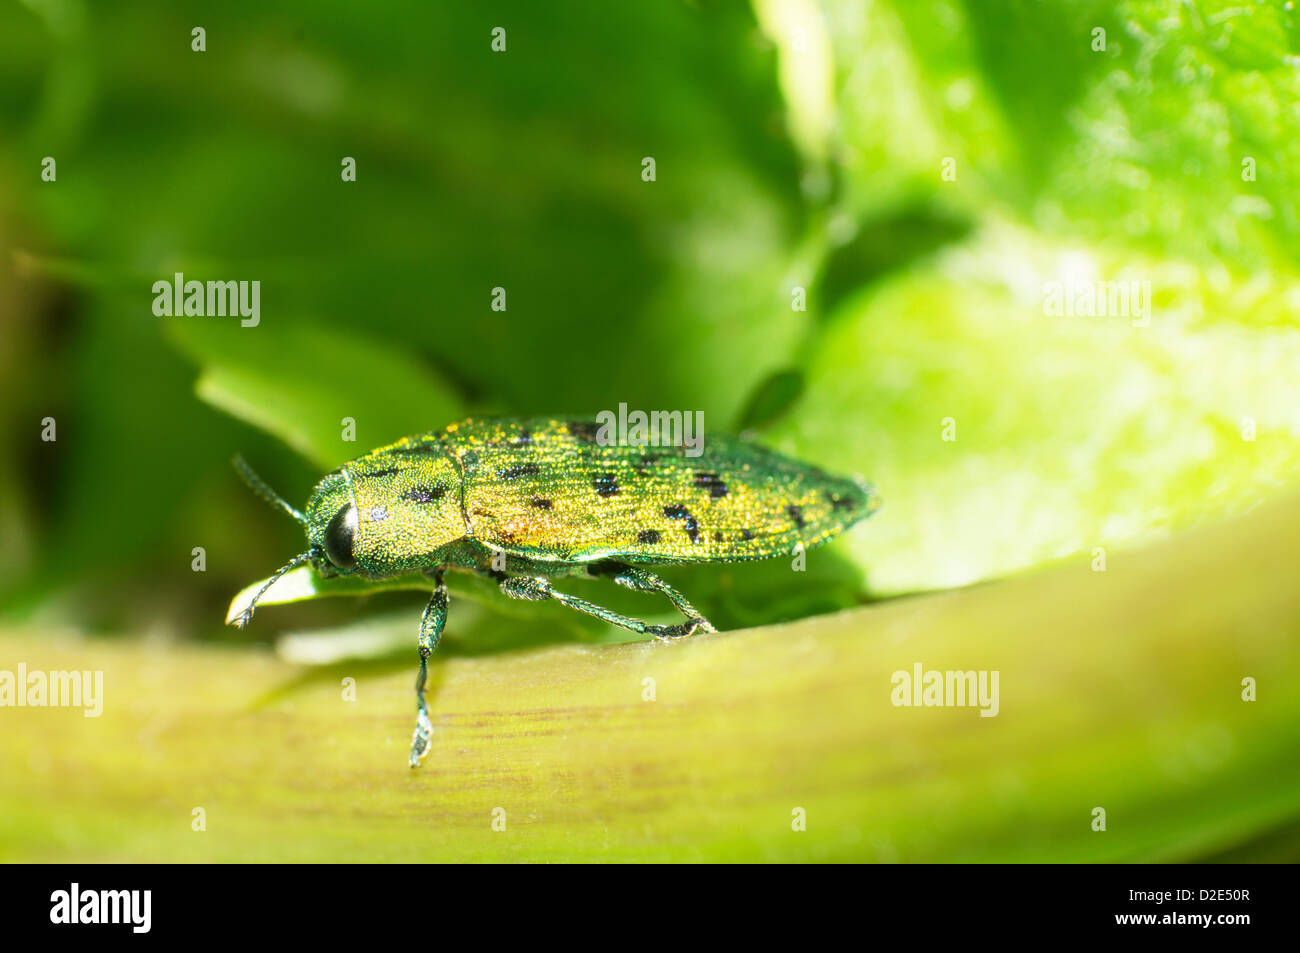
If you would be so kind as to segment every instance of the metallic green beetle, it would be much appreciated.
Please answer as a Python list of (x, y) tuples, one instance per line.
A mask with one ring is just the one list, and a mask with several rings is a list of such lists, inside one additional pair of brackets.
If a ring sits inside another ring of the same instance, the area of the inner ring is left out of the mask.
[[(824, 543), (879, 508), (873, 488), (859, 480), (837, 477), (736, 438), (711, 435), (695, 456), (681, 446), (613, 446), (594, 423), (572, 419), (470, 419), (375, 450), (325, 475), (300, 513), (277, 495), (238, 458), (236, 465), (253, 490), (296, 520), (305, 528), (309, 548), (283, 567), (259, 590), (235, 624), (248, 625), (258, 600), (283, 573), (309, 562), (322, 576), (355, 575), (375, 580), (422, 572), (434, 590), (420, 621), (417, 720), (409, 761), (415, 768), (428, 749), (433, 728), (425, 696), (428, 661), (442, 634), (448, 607), (444, 570), (466, 571), (492, 578), (508, 597), (531, 600), (552, 599), (609, 623), (665, 640), (715, 630), (697, 609), (645, 566), (769, 559)], [(652, 625), (554, 590), (550, 579), (577, 574), (608, 578), (631, 589), (664, 594), (686, 619), (679, 625)]]

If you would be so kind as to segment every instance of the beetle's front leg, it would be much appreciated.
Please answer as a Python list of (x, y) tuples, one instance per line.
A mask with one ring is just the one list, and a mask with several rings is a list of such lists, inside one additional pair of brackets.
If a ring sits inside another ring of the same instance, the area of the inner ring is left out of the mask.
[(428, 661), (439, 641), (445, 624), (448, 605), (448, 594), (441, 570), (429, 574), (436, 587), (424, 611), (421, 621), (419, 635), (420, 664), (416, 682), (417, 706), (417, 720), (409, 760), (410, 767), (416, 768), (428, 749), (433, 729), (425, 694), (427, 678)]

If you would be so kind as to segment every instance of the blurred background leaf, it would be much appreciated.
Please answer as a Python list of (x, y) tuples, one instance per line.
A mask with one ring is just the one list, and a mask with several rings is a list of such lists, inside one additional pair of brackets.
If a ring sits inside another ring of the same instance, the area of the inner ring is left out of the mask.
[[(1242, 510), (1295, 473), (1299, 425), (1287, 376), (1297, 337), (1296, 18), (1282, 6), (1119, 4), (792, 2), (669, 4), (606, 11), (580, 31), (522, 3), (454, 11), (235, 4), (216, 11), (185, 4), (117, 10), (36, 3), (4, 6), (7, 90), (5, 166), (18, 187), (6, 199), (14, 314), (14, 413), (6, 426), (16, 461), (4, 478), (15, 494), (9, 602), (70, 617), (125, 623), (146, 577), (191, 594), (160, 615), (185, 628), (209, 629), (224, 590), (295, 549), (291, 532), (235, 496), (225, 462), (242, 448), (290, 498), (301, 501), (320, 471), (401, 434), (439, 427), (463, 413), (588, 413), (614, 406), (700, 409), (713, 430), (762, 430), (781, 450), (873, 479), (887, 502), (879, 522), (813, 559), (805, 579), (756, 567), (682, 575), (705, 602), (736, 593), (737, 623), (805, 614), (884, 594), (970, 582)], [(152, 282), (176, 274), (262, 281), (262, 324), (151, 315)], [(1152, 323), (1043, 315), (1047, 281), (1150, 281)], [(63, 416), (66, 453), (35, 441), (33, 391)], [(202, 581), (175, 564), (200, 542), (217, 554)], [(58, 183), (38, 182), (39, 157), (58, 153)], [(491, 28), (508, 22), (506, 53), (491, 52)], [(190, 27), (203, 22), (209, 49), (191, 52)], [(278, 438), (302, 459), (286, 458), (248, 425)], [(340, 180), (343, 156), (357, 160), (357, 182)], [(1248, 417), (1258, 429), (1254, 445), (1234, 436)], [(357, 442), (342, 441), (342, 417), (357, 420)], [(956, 421), (957, 441), (938, 439), (943, 419)], [(219, 420), (202, 401), (249, 425)]]

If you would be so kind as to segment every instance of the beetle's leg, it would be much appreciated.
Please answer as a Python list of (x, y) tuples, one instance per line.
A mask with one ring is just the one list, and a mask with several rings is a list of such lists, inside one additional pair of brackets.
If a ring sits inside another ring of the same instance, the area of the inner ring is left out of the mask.
[(428, 661), (439, 641), (445, 624), (448, 605), (448, 594), (441, 570), (428, 574), (435, 583), (435, 588), (422, 616), (419, 634), (420, 665), (415, 684), (417, 697), (417, 723), (413, 738), (409, 761), (411, 768), (418, 767), (420, 760), (427, 752), (433, 729), (425, 694), (427, 678)]
[(658, 575), (645, 569), (618, 562), (612, 563), (592, 563), (589, 572), (593, 575), (611, 577), (614, 582), (634, 590), (648, 592), (660, 592), (670, 600), (676, 609), (688, 619), (698, 619), (703, 624), (696, 630), (703, 632), (717, 631), (683, 595), (671, 587)]
[(705, 620), (697, 616), (689, 617), (685, 623), (671, 626), (650, 624), (641, 620), (619, 614), (600, 606), (554, 590), (547, 579), (539, 577), (505, 576), (499, 578), (499, 585), (503, 593), (513, 598), (532, 600), (554, 599), (562, 604), (600, 619), (608, 623), (642, 634), (652, 635), (660, 639), (673, 639), (693, 634), (698, 631), (714, 631)]

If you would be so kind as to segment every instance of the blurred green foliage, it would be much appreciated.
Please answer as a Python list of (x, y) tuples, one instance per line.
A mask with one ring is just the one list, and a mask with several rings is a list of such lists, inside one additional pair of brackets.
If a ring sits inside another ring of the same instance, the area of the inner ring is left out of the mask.
[[(751, 430), (783, 451), (874, 480), (886, 501), (882, 514), (793, 573), (785, 563), (677, 572), (673, 578), (728, 628), (832, 610), (870, 597), (981, 580), (1245, 510), (1295, 476), (1300, 444), (1294, 370), (1300, 357), (1299, 33), (1295, 11), (1280, 3), (852, 2), (848, 0), (566, 5), (563, 17), (538, 4), (150, 3), (108, 7), (71, 0), (0, 3), (0, 303), (4, 316), (0, 594), (7, 609), (111, 630), (153, 627), (216, 637), (228, 596), (299, 549), (296, 530), (240, 487), (227, 462), (238, 449), (288, 498), (301, 501), (323, 469), (405, 433), (439, 427), (462, 413), (589, 413), (618, 406), (703, 410), (709, 430)], [(262, 281), (262, 323), (153, 315), (151, 284), (173, 275)], [(1150, 281), (1152, 321), (1045, 315), (1044, 284), (1069, 279)], [(357, 610), (330, 604), (294, 618), (332, 621)], [(190, 572), (191, 547), (207, 548), (207, 574)], [(58, 420), (58, 442), (41, 443), (39, 420)], [(42, 157), (57, 158), (57, 182), (40, 181)], [(356, 158), (357, 182), (340, 180), (342, 157)], [(357, 442), (340, 440), (343, 416), (356, 418)], [(192, 27), (206, 29), (206, 52), (191, 51)], [(507, 311), (491, 310), (493, 288), (507, 289)], [(506, 28), (506, 52), (490, 49), (495, 26)], [(791, 309), (796, 287), (807, 290), (807, 311)]]

